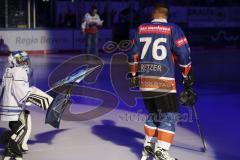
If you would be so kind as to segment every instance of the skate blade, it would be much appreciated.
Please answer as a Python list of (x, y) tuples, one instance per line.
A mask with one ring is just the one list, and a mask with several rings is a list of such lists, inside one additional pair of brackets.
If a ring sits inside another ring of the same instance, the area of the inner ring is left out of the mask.
[(158, 160), (154, 158), (156, 157), (150, 156), (142, 156), (141, 160)]
[(3, 160), (23, 160), (23, 158), (15, 157), (16, 158), (12, 157), (4, 157)]
[[(153, 156), (153, 160), (162, 160), (162, 158), (159, 158), (155, 156), (154, 158)], [(174, 158), (174, 160), (179, 160), (176, 158)]]
[(148, 160), (149, 157), (147, 156), (142, 156), (141, 160)]
[(155, 157), (155, 155), (149, 152), (144, 152), (146, 153), (143, 153), (141, 160), (156, 160)]
[(11, 160), (11, 157), (3, 157), (3, 160)]

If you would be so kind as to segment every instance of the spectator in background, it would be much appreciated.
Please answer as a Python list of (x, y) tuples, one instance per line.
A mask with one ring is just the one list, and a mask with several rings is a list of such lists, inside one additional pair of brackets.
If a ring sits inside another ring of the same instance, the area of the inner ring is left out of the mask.
[(105, 23), (103, 25), (104, 28), (108, 27), (109, 22), (108, 19), (109, 11), (108, 10), (109, 6), (107, 5), (105, 5), (103, 13), (101, 15), (102, 20), (103, 19)]
[(67, 27), (72, 28), (76, 27), (76, 14), (69, 8), (67, 13), (65, 15), (64, 19), (64, 23), (66, 26)]
[(85, 35), (86, 39), (86, 53), (89, 54), (93, 54), (98, 56), (98, 34), (99, 26), (100, 28), (103, 24), (103, 21), (102, 21), (97, 13), (97, 7), (94, 5), (93, 5), (90, 12), (85, 14), (84, 19), (82, 25), (82, 31)]
[(9, 49), (9, 47), (5, 44), (3, 39), (2, 38), (1, 36), (0, 39), (0, 55), (5, 55), (3, 54), (8, 55)]
[(114, 23), (115, 21), (113, 29), (113, 40), (118, 43), (119, 43), (124, 40), (129, 40), (129, 34), (131, 22), (131, 12), (132, 8), (130, 4), (129, 6), (120, 11), (115, 18)]

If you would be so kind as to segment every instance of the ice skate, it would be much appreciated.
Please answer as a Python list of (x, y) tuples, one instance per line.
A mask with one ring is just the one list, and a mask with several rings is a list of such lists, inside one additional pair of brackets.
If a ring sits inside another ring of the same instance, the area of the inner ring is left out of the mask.
[(155, 159), (158, 160), (177, 160), (177, 159), (170, 156), (167, 150), (161, 149), (163, 148), (158, 147), (156, 150), (155, 155)]
[(3, 159), (4, 160), (23, 160), (23, 158), (21, 154), (16, 154), (12, 152), (9, 148), (7, 148), (4, 154)]
[(141, 160), (146, 160), (150, 158), (148, 157), (154, 156), (154, 154), (155, 142), (154, 142), (150, 140), (145, 139), (144, 146), (144, 148), (142, 152), (142, 156)]
[(4, 160), (23, 160), (23, 158), (21, 157), (11, 157), (7, 156), (2, 159)]

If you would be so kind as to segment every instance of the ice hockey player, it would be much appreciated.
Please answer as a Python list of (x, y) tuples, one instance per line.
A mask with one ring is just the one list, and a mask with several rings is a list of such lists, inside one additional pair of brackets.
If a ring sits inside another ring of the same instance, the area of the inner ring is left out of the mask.
[(183, 84), (186, 89), (191, 89), (193, 84), (191, 67), (190, 50), (188, 42), (183, 32), (180, 27), (167, 21), (169, 9), (167, 5), (163, 4), (155, 4), (153, 12), (153, 18), (152, 22), (143, 24), (139, 26), (135, 37), (133, 40), (133, 48), (129, 54), (129, 58), (132, 75), (138, 77), (139, 88), (142, 94), (145, 106), (149, 113), (149, 115), (145, 123), (144, 128), (146, 136), (145, 138), (142, 160), (145, 160), (152, 156), (157, 160), (175, 160), (168, 152), (173, 141), (175, 133), (175, 127), (177, 119), (177, 114), (179, 110), (176, 94), (175, 69), (175, 61), (179, 65), (182, 71)]
[(8, 58), (9, 63), (7, 67), (3, 76), (2, 82), (0, 95), (2, 98), (0, 108), (0, 120), (9, 122), (9, 126), (10, 130), (5, 132), (1, 138), (1, 140), (6, 146), (4, 156), (4, 160), (8, 160), (12, 159), (21, 160), (23, 152), (29, 151), (28, 150), (27, 142), (30, 136), (31, 130), (31, 119), (30, 112), (25, 109), (27, 103), (31, 103), (43, 108), (43, 109), (47, 109), (53, 100), (53, 98), (48, 95), (35, 87), (29, 84), (31, 72), (29, 55), (25, 52), (21, 51), (11, 52)]

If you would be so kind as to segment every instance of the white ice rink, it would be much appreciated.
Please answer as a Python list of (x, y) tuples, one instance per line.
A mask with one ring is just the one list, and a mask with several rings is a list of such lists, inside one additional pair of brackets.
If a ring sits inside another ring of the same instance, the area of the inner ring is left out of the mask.
[[(25, 160), (91, 160), (95, 159), (100, 160), (135, 160), (140, 159), (143, 140), (144, 136), (143, 133), (143, 122), (137, 118), (126, 118), (126, 115), (134, 117), (134, 113), (128, 112), (121, 110), (115, 110), (108, 114), (96, 119), (84, 122), (78, 122), (62, 121), (61, 128), (57, 131), (50, 126), (44, 124), (44, 112), (35, 109), (31, 109), (33, 128), (32, 135), (29, 142), (29, 152), (23, 156)], [(171, 154), (181, 160), (213, 160), (215, 156), (210, 146), (208, 144), (208, 151), (205, 153), (198, 151), (202, 146), (199, 136), (187, 129), (181, 127), (177, 127), (177, 132), (173, 147), (171, 149)], [(74, 104), (72, 107), (80, 109), (81, 108), (87, 109), (92, 107)], [(7, 123), (0, 122), (1, 127), (7, 127)], [(145, 115), (137, 115), (143, 119)]]
[[(39, 109), (35, 108), (30, 108), (33, 122), (33, 129), (29, 144), (29, 152), (24, 155), (24, 160), (140, 160), (143, 145), (144, 133), (143, 128), (144, 120), (130, 119), (124, 116), (132, 117), (136, 117), (136, 109), (132, 110), (120, 103), (117, 109), (105, 115), (95, 119), (83, 122), (79, 121), (62, 121), (61, 128), (57, 130), (48, 125), (44, 125), (45, 113)], [(206, 153), (200, 152), (202, 145), (201, 140), (197, 132), (195, 123), (182, 124), (177, 126), (176, 137), (170, 152), (172, 155), (180, 160), (240, 160), (239, 139), (239, 100), (240, 96), (239, 91), (239, 83), (235, 83), (231, 86), (223, 83), (207, 83), (196, 86), (199, 93), (199, 100), (197, 106), (199, 111), (199, 115), (208, 145), (208, 149)], [(35, 85), (43, 90), (48, 90), (49, 88), (47, 84), (48, 80), (47, 78), (50, 72), (58, 65), (71, 56), (43, 55), (32, 57), (32, 64), (35, 74)], [(79, 101), (74, 103), (72, 107), (75, 112), (77, 112), (89, 110), (95, 106), (89, 106)], [(109, 84), (103, 79), (110, 74), (106, 65), (104, 72), (101, 74), (97, 85), (102, 86), (110, 90)], [(2, 74), (6, 57), (0, 57), (0, 72)], [(8, 127), (8, 123), (0, 122), (0, 134)], [(3, 153), (4, 148), (0, 144), (0, 153)], [(138, 116), (143, 117), (146, 115), (139, 115)], [(138, 108), (143, 109), (142, 105)]]

